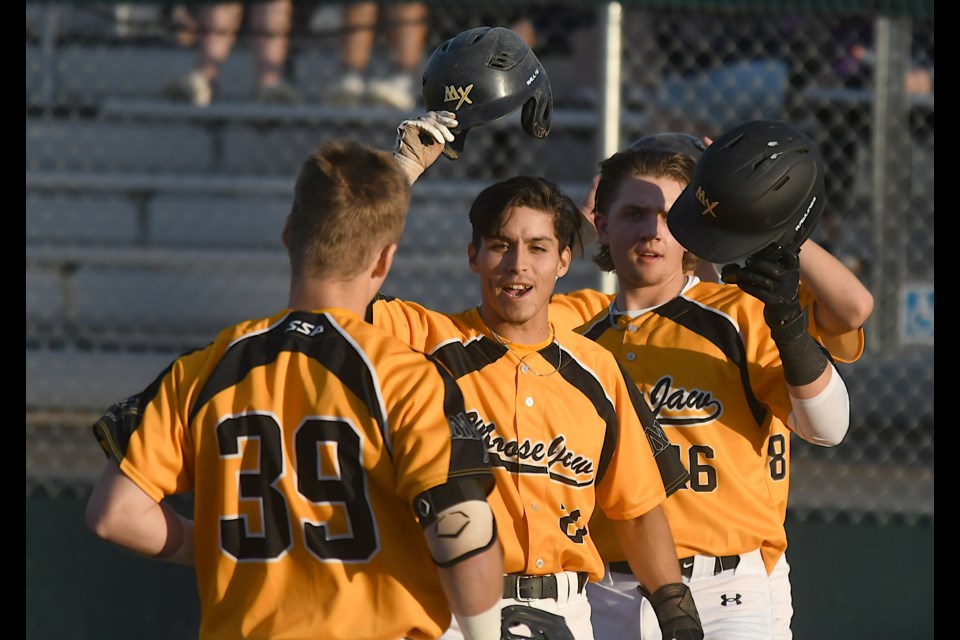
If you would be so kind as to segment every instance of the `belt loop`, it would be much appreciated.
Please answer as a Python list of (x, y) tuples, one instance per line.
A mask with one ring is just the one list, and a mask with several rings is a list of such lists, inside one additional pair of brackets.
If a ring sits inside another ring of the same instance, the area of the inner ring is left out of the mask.
[(741, 559), (739, 555), (734, 555), (732, 556), (722, 556), (717, 558), (715, 564), (715, 575), (721, 573), (722, 571), (736, 569), (739, 565)]

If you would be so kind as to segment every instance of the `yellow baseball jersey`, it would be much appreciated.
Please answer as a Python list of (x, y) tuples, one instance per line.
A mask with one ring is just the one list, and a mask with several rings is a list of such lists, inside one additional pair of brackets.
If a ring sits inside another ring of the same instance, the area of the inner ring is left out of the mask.
[(172, 494), (194, 491), (195, 563), (201, 607), (200, 638), (349, 639), (438, 638), (452, 618), (411, 502), (418, 494), (455, 478), (477, 477), (492, 491), (492, 474), (481, 439), (464, 414), (463, 396), (452, 377), (436, 362), (342, 308), (313, 311), (287, 311), (224, 329), (210, 345), (177, 358), (144, 392), (115, 407), (93, 427), (102, 447), (140, 488), (157, 501)]
[(506, 347), (492, 335), (475, 308), (459, 314), (441, 314), (412, 302), (385, 297), (374, 301), (367, 319), (436, 358), (454, 375), (463, 392), (468, 416), (484, 438), (498, 488), (488, 499), (495, 513), (500, 539), (505, 553), (505, 572), (541, 575), (566, 571), (589, 572), (591, 580), (599, 580), (605, 571), (587, 523), (598, 505), (613, 519), (631, 519), (649, 511), (685, 482), (688, 476), (680, 460), (677, 447), (668, 441), (638, 392), (609, 352), (570, 330), (556, 330), (555, 338), (540, 345)]
[[(690, 475), (690, 482), (662, 505), (671, 525), (679, 558), (697, 554), (717, 556), (740, 554), (760, 547), (769, 572), (786, 547), (785, 517), (789, 483), (790, 432), (785, 423), (792, 410), (778, 350), (763, 318), (763, 303), (735, 286), (703, 282), (691, 277), (681, 295), (632, 319), (626, 315), (611, 315), (610, 303), (615, 296), (589, 290), (554, 296), (549, 312), (553, 324), (568, 326), (587, 321), (576, 330), (611, 351), (637, 384), (671, 441), (679, 445)], [(599, 513), (591, 524), (599, 547), (606, 561), (625, 560), (609, 526)], [(704, 525), (722, 519), (723, 527)]]
[[(583, 289), (564, 294), (557, 294), (552, 298), (550, 308), (550, 319), (555, 325), (573, 328), (590, 319), (596, 314), (610, 305), (616, 294), (609, 294), (593, 289)], [(800, 289), (800, 304), (808, 319), (809, 331), (814, 338), (826, 347), (836, 362), (849, 363), (857, 361), (862, 355), (864, 347), (864, 333), (862, 328), (836, 336), (822, 334), (815, 320), (815, 310), (817, 303), (813, 296), (801, 280)]]

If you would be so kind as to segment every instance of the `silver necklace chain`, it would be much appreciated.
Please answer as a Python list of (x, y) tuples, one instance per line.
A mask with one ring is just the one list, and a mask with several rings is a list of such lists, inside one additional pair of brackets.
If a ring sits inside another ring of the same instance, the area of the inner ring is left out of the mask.
[(563, 351), (558, 342), (551, 326), (551, 334), (553, 335), (552, 344), (557, 345), (558, 351), (558, 362), (554, 369), (548, 373), (542, 373), (538, 371), (525, 360), (535, 354), (539, 353), (539, 350), (533, 351), (522, 357), (518, 354), (509, 346), (509, 342), (500, 336), (500, 335), (487, 325), (487, 327), (496, 340), (504, 347), (510, 355), (517, 359), (519, 367), (525, 367), (524, 371), (528, 371), (539, 377), (547, 377), (554, 374), (561, 368)]

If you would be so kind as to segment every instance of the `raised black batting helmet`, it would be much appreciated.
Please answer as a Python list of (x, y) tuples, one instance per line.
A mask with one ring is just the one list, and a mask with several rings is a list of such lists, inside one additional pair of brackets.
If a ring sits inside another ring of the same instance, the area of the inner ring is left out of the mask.
[(809, 237), (819, 220), (825, 205), (824, 168), (818, 148), (810, 138), (790, 124), (775, 120), (756, 120), (737, 126), (721, 136), (708, 147), (697, 161), (691, 181), (674, 203), (667, 217), (668, 227), (675, 238), (690, 252), (702, 259), (719, 264), (738, 262), (773, 243), (794, 251)]
[(706, 143), (701, 139), (689, 134), (674, 132), (667, 132), (644, 136), (635, 141), (629, 146), (629, 150), (648, 149), (687, 154), (695, 159), (699, 158), (707, 147)]
[(510, 28), (484, 26), (467, 30), (444, 42), (432, 53), (425, 66), (422, 89), (424, 104), (428, 111), (448, 110), (456, 114), (458, 125), (452, 132), (456, 136), (454, 141), (445, 145), (443, 153), (454, 160), (462, 151), (468, 130), (506, 116), (522, 107), (521, 122), (524, 132), (535, 138), (544, 138), (550, 133), (552, 112), (552, 90), (545, 70), (534, 53), (522, 38)]

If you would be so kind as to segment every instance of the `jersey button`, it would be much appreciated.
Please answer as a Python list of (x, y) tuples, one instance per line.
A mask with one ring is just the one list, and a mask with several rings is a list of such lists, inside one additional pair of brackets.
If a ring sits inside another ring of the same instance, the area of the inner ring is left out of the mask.
[(524, 364), (520, 367), (521, 373), (527, 373), (529, 369), (528, 365)]
[(628, 352), (625, 357), (629, 361), (634, 361), (636, 358), (636, 354), (632, 352)]
[(532, 504), (531, 507), (534, 512), (540, 511), (539, 510), (539, 505), (535, 504)]
[(534, 404), (534, 399), (531, 397), (527, 397), (525, 400), (525, 405), (528, 407), (532, 407)]
[(632, 324), (628, 327), (628, 331), (632, 333), (636, 332), (638, 329), (639, 328), (635, 325)]
[(538, 558), (535, 563), (536, 567), (538, 568), (542, 568), (544, 565), (545, 564), (543, 560)]

